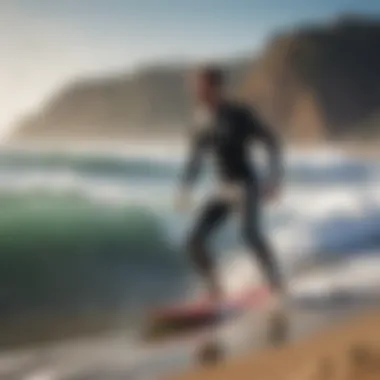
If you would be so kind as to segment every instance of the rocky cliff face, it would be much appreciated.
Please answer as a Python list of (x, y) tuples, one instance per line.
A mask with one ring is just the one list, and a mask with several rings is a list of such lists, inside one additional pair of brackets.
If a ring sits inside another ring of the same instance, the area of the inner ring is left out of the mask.
[(334, 24), (322, 27), (311, 27), (281, 35), (273, 39), (262, 56), (252, 69), (242, 88), (243, 95), (271, 118), (275, 124), (282, 126), (290, 137), (312, 139), (321, 138), (340, 139), (360, 134), (362, 126), (368, 125), (367, 120), (373, 118), (380, 108), (380, 21), (351, 18), (343, 18)]
[[(380, 107), (380, 21), (347, 17), (329, 25), (309, 27), (281, 34), (272, 39), (260, 56), (246, 60), (235, 60), (224, 65), (231, 75), (230, 90), (258, 108), (275, 125), (282, 129), (285, 135), (292, 139), (314, 140), (327, 139), (342, 139), (354, 136), (371, 136), (377, 132), (377, 123)], [(170, 131), (177, 131), (179, 126), (183, 126), (190, 117), (190, 102), (184, 86), (185, 77), (190, 67), (170, 65), (147, 68), (134, 74), (79, 82), (68, 86), (60, 92), (38, 113), (20, 122), (14, 135), (14, 139), (23, 139), (54, 136), (83, 137), (116, 137), (147, 133), (157, 135)]]

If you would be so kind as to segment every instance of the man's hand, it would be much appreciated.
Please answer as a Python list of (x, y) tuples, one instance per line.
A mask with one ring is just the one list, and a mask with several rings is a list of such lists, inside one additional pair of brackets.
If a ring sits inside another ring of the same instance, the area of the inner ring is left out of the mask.
[(179, 212), (184, 212), (188, 211), (191, 207), (192, 203), (192, 195), (190, 189), (186, 188), (181, 188), (178, 192), (175, 199), (175, 209)]

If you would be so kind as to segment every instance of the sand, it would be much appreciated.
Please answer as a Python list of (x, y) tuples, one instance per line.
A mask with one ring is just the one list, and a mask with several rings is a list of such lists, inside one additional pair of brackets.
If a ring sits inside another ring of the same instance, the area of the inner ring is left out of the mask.
[(380, 310), (370, 310), (363, 315), (354, 317), (342, 324), (326, 330), (322, 333), (317, 333), (305, 339), (280, 347), (255, 352), (223, 363), (218, 366), (197, 369), (182, 375), (174, 376), (173, 380), (284, 380), (380, 380)]

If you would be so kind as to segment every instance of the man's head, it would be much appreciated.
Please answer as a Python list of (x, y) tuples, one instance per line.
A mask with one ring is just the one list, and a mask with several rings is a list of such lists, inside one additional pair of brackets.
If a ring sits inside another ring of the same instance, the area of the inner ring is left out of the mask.
[(193, 94), (197, 102), (207, 107), (212, 107), (218, 104), (221, 99), (223, 95), (224, 83), (224, 75), (223, 71), (219, 67), (211, 65), (206, 65), (208, 66), (203, 66), (196, 70), (193, 76), (191, 81)]

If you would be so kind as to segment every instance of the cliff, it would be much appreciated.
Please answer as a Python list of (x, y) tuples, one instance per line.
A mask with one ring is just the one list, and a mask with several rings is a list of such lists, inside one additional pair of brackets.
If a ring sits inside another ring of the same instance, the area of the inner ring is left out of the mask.
[[(272, 38), (259, 56), (222, 63), (231, 75), (230, 90), (256, 107), (289, 138), (315, 141), (323, 139), (343, 139), (363, 137), (367, 138), (379, 134), (377, 121), (380, 110), (380, 20), (356, 17), (343, 17), (333, 23), (306, 27), (282, 33)], [(179, 133), (190, 117), (191, 103), (184, 85), (185, 77), (191, 67), (183, 65), (163, 65), (159, 67), (147, 67), (135, 73), (99, 79), (88, 79), (68, 85), (57, 94), (38, 112), (20, 121), (16, 127), (13, 139), (33, 139), (54, 137), (83, 138), (114, 138), (138, 135), (159, 136), (166, 132)]]
[(358, 17), (344, 17), (329, 25), (304, 28), (277, 36), (270, 43), (257, 64), (252, 68), (242, 89), (244, 96), (251, 102), (257, 105), (278, 125), (282, 125), (288, 135), (294, 138), (315, 138), (343, 139), (361, 135), (370, 135), (375, 132), (374, 118), (380, 108), (380, 75), (378, 71), (380, 63), (380, 20), (366, 19)]

